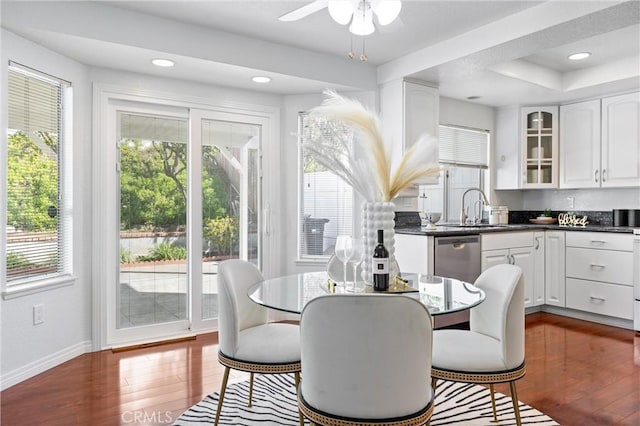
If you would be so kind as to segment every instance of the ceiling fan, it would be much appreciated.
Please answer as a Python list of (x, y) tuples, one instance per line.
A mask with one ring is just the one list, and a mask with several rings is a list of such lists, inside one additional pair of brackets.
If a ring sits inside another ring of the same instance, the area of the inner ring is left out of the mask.
[(398, 17), (402, 5), (400, 0), (316, 0), (279, 17), (279, 20), (286, 22), (296, 21), (321, 10), (327, 7), (331, 17), (342, 26), (351, 23), (349, 27), (350, 32), (357, 35), (369, 35), (375, 31), (375, 27), (373, 21), (373, 16), (376, 16), (378, 24), (382, 26), (388, 25)]

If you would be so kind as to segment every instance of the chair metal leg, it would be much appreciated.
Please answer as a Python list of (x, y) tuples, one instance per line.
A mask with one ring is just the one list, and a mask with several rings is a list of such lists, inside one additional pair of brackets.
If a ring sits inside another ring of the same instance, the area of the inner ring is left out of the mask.
[(230, 367), (225, 367), (225, 370), (221, 387), (216, 415), (215, 419), (214, 426), (217, 426), (219, 422), (219, 418), (221, 411), (222, 406), (225, 393), (229, 375), (230, 371)]
[(495, 398), (494, 389), (494, 385), (492, 384), (490, 384), (490, 391), (491, 399), (493, 414), (494, 422), (497, 423), (498, 423), (497, 415), (496, 410)]
[(250, 373), (250, 383), (249, 396), (248, 407), (251, 407), (252, 405), (253, 383), (254, 385), (254, 372)]
[(510, 391), (512, 398), (513, 403), (517, 426), (521, 426), (521, 421), (519, 408), (519, 404), (517, 396), (516, 385), (515, 381), (510, 381)]
[[(296, 372), (294, 374), (295, 380), (295, 384), (296, 394), (299, 390), (300, 376), (300, 372)], [(304, 426), (304, 416), (302, 412), (299, 407), (299, 424), (300, 426)]]

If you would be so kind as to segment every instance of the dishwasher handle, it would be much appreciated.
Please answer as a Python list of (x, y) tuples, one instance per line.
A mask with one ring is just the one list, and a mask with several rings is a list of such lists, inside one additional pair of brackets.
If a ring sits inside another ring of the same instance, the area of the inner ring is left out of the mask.
[(479, 243), (479, 236), (469, 236), (467, 237), (436, 237), (437, 243), (438, 246), (443, 245), (451, 245), (455, 249), (460, 249), (465, 248), (466, 244), (473, 243)]

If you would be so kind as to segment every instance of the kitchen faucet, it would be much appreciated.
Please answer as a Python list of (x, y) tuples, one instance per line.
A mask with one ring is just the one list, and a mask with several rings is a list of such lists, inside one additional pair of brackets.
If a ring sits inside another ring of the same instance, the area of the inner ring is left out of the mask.
[(469, 192), (474, 190), (479, 192), (481, 195), (486, 206), (490, 206), (490, 204), (485, 194), (480, 188), (477, 188), (473, 187), (475, 188), (470, 188), (465, 191), (462, 196), (462, 209), (460, 219), (460, 223), (461, 225), (465, 225), (467, 220), (467, 217), (465, 207), (465, 195)]

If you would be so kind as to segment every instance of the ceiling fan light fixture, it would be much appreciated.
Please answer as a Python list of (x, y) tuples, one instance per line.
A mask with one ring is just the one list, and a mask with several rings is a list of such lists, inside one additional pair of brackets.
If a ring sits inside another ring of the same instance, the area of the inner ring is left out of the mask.
[(387, 25), (394, 21), (398, 16), (402, 8), (402, 4), (400, 0), (371, 0), (371, 6), (376, 14), (379, 24), (383, 26)]
[(361, 2), (361, 6), (355, 12), (353, 15), (353, 19), (349, 28), (350, 32), (356, 35), (364, 36), (372, 34), (375, 30), (373, 22), (373, 12), (370, 6), (364, 3), (366, 2)]
[(330, 0), (328, 3), (328, 10), (330, 15), (337, 23), (341, 25), (345, 25), (349, 23), (354, 12), (354, 8), (349, 0)]

